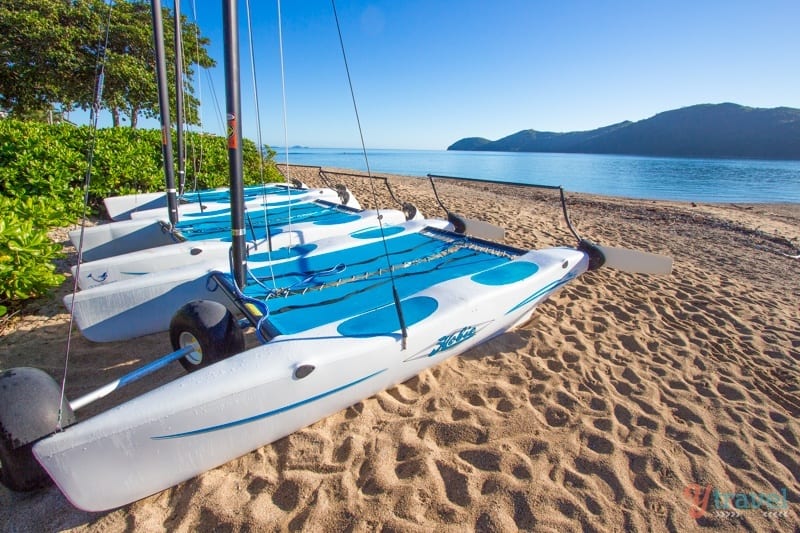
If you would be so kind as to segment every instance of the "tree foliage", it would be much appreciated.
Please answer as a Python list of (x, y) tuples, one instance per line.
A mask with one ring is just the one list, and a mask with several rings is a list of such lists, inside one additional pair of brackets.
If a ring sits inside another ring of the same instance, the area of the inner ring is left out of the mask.
[[(101, 106), (111, 112), (115, 125), (120, 125), (125, 116), (134, 128), (139, 116), (158, 117), (158, 105), (154, 67), (153, 39), (150, 2), (142, 0), (116, 0), (109, 6), (105, 0), (5, 0), (0, 6), (0, 106), (20, 118), (36, 118), (58, 106), (67, 110), (78, 108), (89, 109), (93, 106), (98, 68), (103, 57), (105, 72)], [(184, 43), (184, 88), (187, 122), (197, 124), (199, 102), (194, 96), (192, 83), (197, 67), (210, 68), (215, 64), (206, 51), (210, 40), (199, 35), (198, 27), (182, 16), (181, 30)], [(175, 96), (174, 71), (174, 19), (170, 10), (164, 9), (164, 32), (172, 102)]]
[(72, 6), (70, 2), (55, 0), (8, 0), (0, 4), (0, 96), (0, 105), (15, 114), (23, 116), (49, 109), (53, 103), (68, 103), (74, 96), (76, 80), (85, 76), (87, 45), (93, 37), (89, 35), (92, 28), (97, 28), (95, 18), (86, 5)]

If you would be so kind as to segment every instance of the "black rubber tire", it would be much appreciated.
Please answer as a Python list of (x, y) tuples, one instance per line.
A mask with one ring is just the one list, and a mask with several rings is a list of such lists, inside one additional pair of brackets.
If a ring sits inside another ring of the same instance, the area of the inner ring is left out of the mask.
[(406, 221), (411, 220), (417, 215), (418, 211), (417, 207), (412, 203), (406, 202), (402, 204), (402, 210), (404, 214)]
[(200, 352), (195, 352), (180, 359), (182, 366), (189, 372), (195, 371), (220, 361), (243, 351), (245, 347), (244, 334), (231, 312), (223, 305), (217, 302), (205, 300), (197, 300), (184, 305), (173, 317), (170, 324), (170, 339), (174, 350), (178, 350), (184, 346), (193, 338), (200, 344)]
[(35, 458), (32, 452), (33, 442), (15, 449), (11, 449), (7, 439), (0, 437), (0, 482), (11, 490), (19, 492), (29, 492), (49, 485), (53, 482)]
[(338, 194), (340, 201), (340, 205), (347, 205), (350, 199), (350, 194), (346, 187), (342, 184), (336, 184), (335, 189)]
[[(48, 475), (35, 458), (32, 449), (36, 441), (55, 432), (58, 425), (58, 414), (61, 397), (60, 386), (46, 373), (36, 368), (13, 368), (0, 373), (0, 483), (12, 490), (21, 492), (34, 490), (48, 485), (52, 482)], [(60, 426), (66, 427), (76, 421), (68, 402), (64, 403)]]

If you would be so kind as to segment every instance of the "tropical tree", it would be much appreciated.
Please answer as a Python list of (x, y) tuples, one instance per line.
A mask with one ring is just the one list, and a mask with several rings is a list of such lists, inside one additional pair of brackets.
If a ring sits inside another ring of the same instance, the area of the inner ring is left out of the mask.
[(28, 117), (46, 112), (59, 103), (69, 105), (75, 103), (70, 99), (85, 76), (86, 49), (92, 39), (97, 40), (96, 18), (88, 8), (87, 2), (73, 3), (60, 0), (5, 0), (0, 6), (0, 106), (10, 111), (13, 116)]
[[(0, 106), (21, 118), (35, 118), (57, 106), (67, 110), (77, 108), (88, 109), (93, 105), (98, 67), (104, 57), (104, 82), (101, 106), (111, 112), (115, 127), (121, 124), (125, 117), (134, 128), (140, 116), (153, 117), (159, 113), (155, 78), (150, 3), (143, 0), (117, 0), (111, 3), (104, 0), (5, 0), (0, 7)], [(196, 67), (211, 68), (215, 63), (207, 54), (208, 39), (199, 35), (198, 27), (182, 16), (181, 30), (188, 56), (183, 60), (186, 121), (197, 124), (199, 102), (194, 96), (192, 82)], [(163, 9), (165, 38), (171, 84), (170, 91), (174, 99), (174, 51), (170, 45), (174, 38), (174, 20), (170, 11)]]
[[(159, 112), (154, 70), (155, 66), (150, 2), (141, 0), (116, 1), (112, 11), (108, 45), (106, 49), (105, 84), (102, 106), (111, 111), (115, 126), (121, 125), (121, 117), (126, 116), (130, 121), (131, 126), (135, 127), (139, 116), (156, 117)], [(207, 54), (208, 39), (199, 35), (198, 27), (182, 16), (181, 30), (186, 53), (183, 61), (186, 122), (197, 124), (199, 101), (195, 98), (192, 83), (196, 67), (209, 68), (216, 64)], [(171, 12), (165, 9), (163, 15), (168, 70), (170, 101), (175, 101), (175, 54), (171, 45), (174, 41), (174, 19)], [(91, 104), (91, 100), (84, 98), (80, 105), (84, 108)], [(170, 116), (175, 117), (174, 109)], [(103, 0), (94, 0), (96, 4)]]

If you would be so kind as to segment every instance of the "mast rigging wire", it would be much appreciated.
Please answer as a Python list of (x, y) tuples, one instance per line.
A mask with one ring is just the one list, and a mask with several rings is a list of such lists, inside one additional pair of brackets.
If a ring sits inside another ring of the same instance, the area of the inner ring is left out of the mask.
[(336, 8), (335, 0), (331, 0), (332, 7), (344, 63), (347, 79), (356, 120), (358, 128), (359, 136), (367, 173), (370, 178), (370, 186), (376, 210), (378, 214), (378, 222), (386, 260), (389, 272), (390, 281), (394, 302), (402, 334), (401, 346), (404, 351), (406, 347), (408, 334), (404, 318), (401, 304), (395, 281), (387, 243), (386, 241), (382, 218), (378, 204), (377, 195), (372, 177), (368, 156), (351, 76), (338, 15)]
[[(265, 237), (267, 241), (267, 249), (269, 255), (272, 250), (272, 243), (269, 216), (267, 209), (267, 188), (265, 183), (263, 153), (262, 128), (260, 106), (259, 104), (260, 100), (256, 74), (254, 45), (250, 4), (250, 0), (246, 0), (246, 7), (250, 66), (253, 91), (253, 97), (256, 114), (257, 134), (257, 148), (259, 167), (259, 180), (262, 190), (262, 202), (263, 214), (265, 222)], [(254, 246), (257, 250), (257, 236), (253, 230)]]
[[(78, 290), (78, 281), (80, 277), (85, 228), (87, 223), (88, 213), (89, 194), (95, 147), (97, 138), (98, 118), (102, 102), (105, 73), (106, 52), (108, 48), (111, 18), (114, 3), (109, 0), (106, 4), (108, 8), (106, 19), (105, 36), (98, 39), (97, 47), (99, 54), (96, 66), (95, 89), (94, 99), (90, 114), (91, 134), (87, 151), (87, 167), (84, 182), (84, 200), (82, 209), (80, 235), (77, 250), (77, 264), (73, 279), (73, 286), (72, 290), (73, 302)], [(60, 398), (56, 427), (57, 431), (62, 431), (63, 409), (66, 401), (65, 393), (71, 348), (71, 344), (74, 321), (74, 310), (71, 306), (69, 314), (69, 324), (65, 352), (64, 368), (61, 385)]]
[[(282, 110), (284, 141), (285, 169), (285, 178), (288, 185), (290, 183), (289, 176), (289, 159), (288, 136), (288, 110), (286, 98), (285, 66), (283, 42), (282, 21), (281, 0), (277, 0), (277, 24), (279, 43), (279, 48), (281, 81)], [(293, 247), (292, 238), (293, 234), (291, 222), (291, 202), (289, 205), (289, 241), (288, 248)]]
[(185, 137), (186, 130), (185, 125), (184, 86), (183, 75), (185, 68), (185, 63), (182, 31), (181, 0), (174, 0), (173, 5), (174, 12), (173, 19), (175, 58), (175, 76), (176, 132), (178, 175), (178, 198), (184, 195), (186, 176), (185, 165), (186, 158)]
[[(202, 90), (202, 83), (197, 82), (197, 91), (198, 111), (197, 115), (198, 127), (194, 137), (190, 137), (190, 143), (192, 155), (192, 166), (194, 171), (193, 182), (193, 190), (197, 192), (198, 184), (198, 175), (201, 171), (203, 163), (203, 146), (200, 135), (202, 134), (203, 126), (202, 114), (200, 110), (203, 101)], [(192, 14), (195, 25), (194, 38), (195, 63), (200, 67), (199, 25), (197, 19), (196, 0), (192, 0), (191, 4), (192, 10)], [(195, 141), (198, 147), (199, 156), (195, 156)], [(202, 201), (198, 193), (198, 198), (201, 202), (201, 211), (202, 209)]]

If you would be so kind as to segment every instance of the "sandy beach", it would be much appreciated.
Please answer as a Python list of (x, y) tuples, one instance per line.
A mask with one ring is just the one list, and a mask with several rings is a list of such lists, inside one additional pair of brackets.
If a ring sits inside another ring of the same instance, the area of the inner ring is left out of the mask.
[[(581, 277), (539, 307), (529, 323), (298, 432), (161, 493), (108, 513), (87, 513), (74, 509), (55, 487), (20, 495), (0, 487), (0, 530), (7, 531), (515, 531), (798, 531), (800, 520), (800, 258), (800, 205), (683, 203), (623, 199), (568, 193), (571, 218), (580, 234), (597, 242), (671, 255), (676, 260), (672, 276), (652, 277), (601, 269)], [(507, 244), (523, 248), (575, 244), (563, 220), (556, 193), (490, 184), (439, 182), (439, 197), (450, 211), (505, 227)], [(29, 303), (21, 312), (0, 323), (0, 368), (40, 366), (61, 381), (70, 322), (60, 298), (73, 288), (70, 278), (48, 299)], [(76, 329), (71, 338), (66, 396), (77, 397), (170, 350), (166, 332), (127, 343), (98, 344), (87, 342)], [(395, 176), (371, 180), (351, 172), (293, 166), (289, 173), (310, 186), (345, 183), (365, 208), (399, 208), (398, 202), (413, 202), (426, 217), (445, 217), (426, 179)], [(178, 364), (124, 392), (132, 396), (183, 374)], [(119, 396), (87, 409), (86, 415), (112, 406)]]

